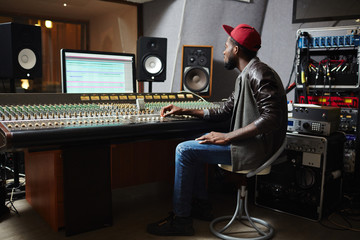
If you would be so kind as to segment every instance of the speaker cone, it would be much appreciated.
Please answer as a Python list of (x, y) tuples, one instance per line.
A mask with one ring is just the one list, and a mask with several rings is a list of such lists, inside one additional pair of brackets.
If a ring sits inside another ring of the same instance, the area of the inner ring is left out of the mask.
[(316, 181), (316, 175), (314, 171), (310, 168), (306, 168), (305, 167), (298, 169), (296, 173), (296, 181), (298, 186), (303, 189), (308, 189), (314, 186), (314, 185)]
[(26, 69), (28, 70), (33, 68), (36, 64), (36, 56), (34, 52), (30, 49), (26, 48), (20, 51), (18, 55), (18, 62), (22, 68)]
[(156, 75), (161, 73), (163, 69), (163, 65), (161, 59), (155, 56), (149, 56), (145, 58), (143, 66), (146, 71), (151, 74)]
[(193, 92), (199, 92), (203, 90), (207, 87), (208, 87), (209, 81), (209, 75), (207, 71), (203, 68), (188, 68), (185, 72), (184, 79), (185, 87), (189, 90)]

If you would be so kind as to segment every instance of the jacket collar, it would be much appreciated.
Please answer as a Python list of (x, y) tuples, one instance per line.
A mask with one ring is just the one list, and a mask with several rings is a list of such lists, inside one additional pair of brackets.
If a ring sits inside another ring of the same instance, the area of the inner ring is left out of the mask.
[(246, 66), (241, 73), (243, 75), (245, 75), (251, 67), (255, 62), (259, 61), (259, 58), (257, 57), (253, 57), (255, 58), (252, 58), (248, 64)]

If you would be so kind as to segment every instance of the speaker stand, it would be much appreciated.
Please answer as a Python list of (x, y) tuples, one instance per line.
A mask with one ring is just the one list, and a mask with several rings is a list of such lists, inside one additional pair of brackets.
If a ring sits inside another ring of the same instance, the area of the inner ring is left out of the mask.
[(10, 84), (10, 93), (16, 93), (16, 88), (15, 79), (11, 78), (10, 80), (9, 78)]
[(0, 218), (1, 220), (2, 215), (8, 214), (10, 212), (8, 207), (6, 207), (6, 197), (7, 193), (5, 185), (6, 185), (5, 174), (6, 176), (5, 163), (5, 157), (3, 153), (1, 154), (0, 155)]
[[(148, 93), (152, 93), (152, 85), (153, 81), (149, 80), (138, 80), (139, 84), (140, 82), (143, 83), (148, 82)], [(140, 89), (140, 83), (139, 86), (139, 92), (141, 92), (142, 89), (142, 92), (145, 92), (146, 91), (145, 86), (145, 84), (142, 84), (142, 85), (141, 91)]]
[(151, 93), (152, 93), (152, 82), (149, 81), (148, 84), (148, 92)]

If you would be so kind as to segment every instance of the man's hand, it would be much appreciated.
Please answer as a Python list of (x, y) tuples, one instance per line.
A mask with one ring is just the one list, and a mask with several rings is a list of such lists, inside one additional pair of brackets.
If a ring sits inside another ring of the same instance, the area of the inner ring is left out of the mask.
[(172, 114), (177, 115), (181, 115), (183, 110), (183, 109), (176, 106), (172, 104), (171, 104), (167, 106), (166, 106), (161, 109), (160, 114), (161, 117), (165, 117)]
[(201, 144), (208, 143), (220, 145), (226, 145), (230, 143), (230, 141), (228, 138), (226, 133), (214, 132), (209, 132), (211, 133), (202, 136), (194, 140), (200, 141), (198, 142)]

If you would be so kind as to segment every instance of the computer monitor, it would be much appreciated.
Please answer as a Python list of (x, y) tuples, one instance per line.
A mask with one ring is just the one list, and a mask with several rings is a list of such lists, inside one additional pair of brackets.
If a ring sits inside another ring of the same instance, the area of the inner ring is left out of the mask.
[(62, 87), (62, 93), (119, 93), (136, 92), (135, 81), (136, 74), (135, 67), (135, 54), (92, 51), (61, 49), (61, 65)]

